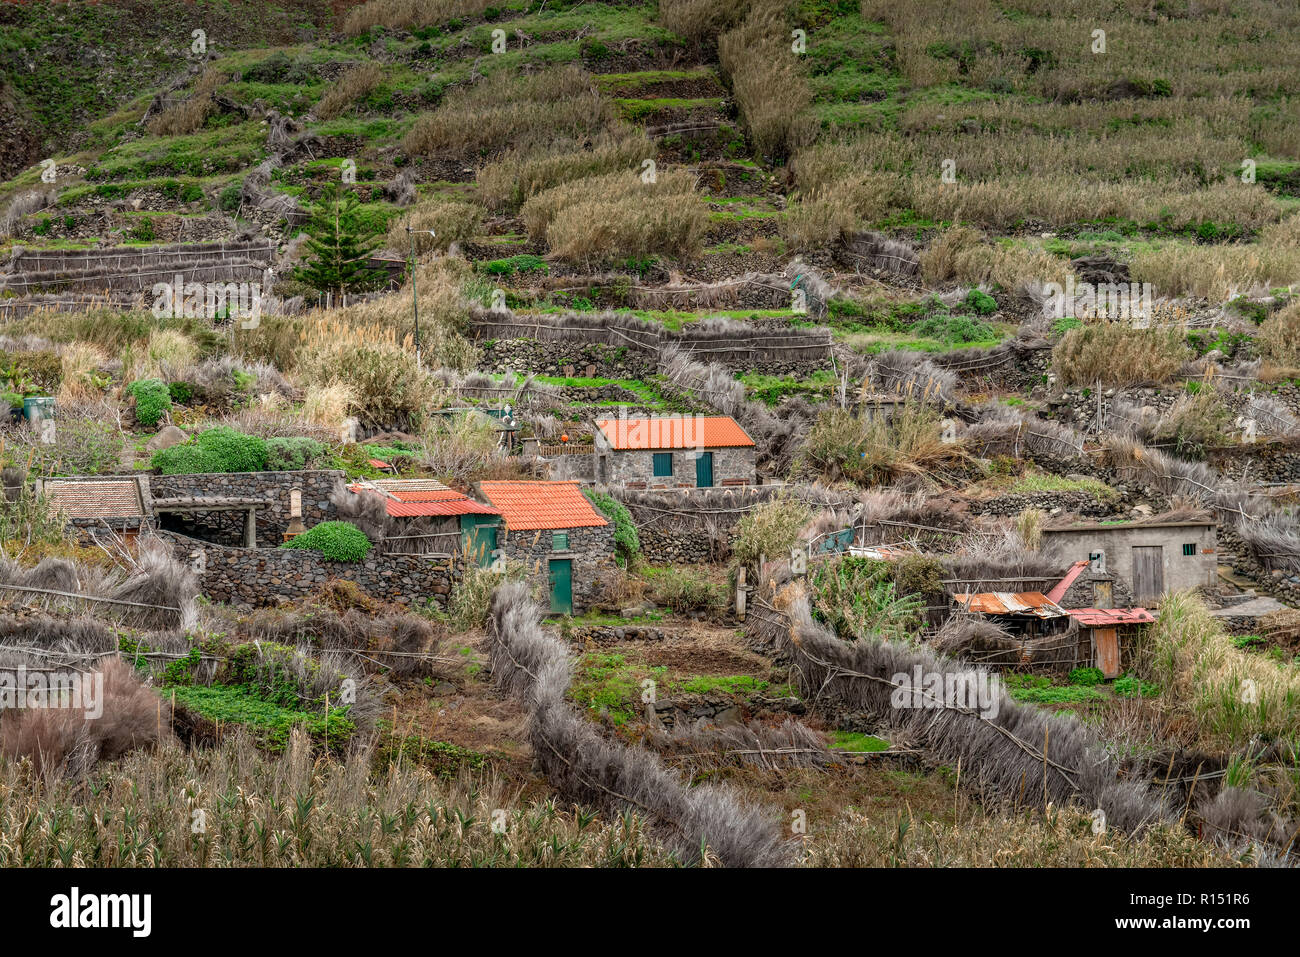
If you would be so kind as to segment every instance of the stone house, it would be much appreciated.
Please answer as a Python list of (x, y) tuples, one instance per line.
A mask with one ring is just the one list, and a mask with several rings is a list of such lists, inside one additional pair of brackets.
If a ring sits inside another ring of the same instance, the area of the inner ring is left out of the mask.
[(614, 527), (590, 504), (577, 482), (554, 481), (483, 481), (477, 486), (482, 497), (499, 511), (504, 525), (498, 541), (504, 556), (525, 563), (529, 581), (547, 585), (551, 613), (568, 614), (591, 603), (599, 592), (602, 580), (614, 572)]
[(597, 420), (594, 434), (596, 484), (614, 488), (642, 489), (695, 488), (757, 484), (755, 442), (735, 420), (726, 416), (677, 416), (671, 417), (617, 418)]
[(150, 527), (149, 507), (150, 497), (146, 478), (142, 476), (120, 478), (78, 477), (62, 479), (38, 479), (35, 483), (36, 494), (45, 496), (51, 510), (61, 515), (82, 540), (119, 537), (130, 542), (142, 531)]
[(374, 494), (383, 497), (387, 514), (397, 530), (385, 537), (385, 551), (391, 554), (453, 553), (459, 549), (467, 559), (483, 566), (489, 565), (496, 550), (501, 514), (495, 507), (480, 502), (433, 479), (380, 479), (351, 484), (348, 489), (356, 494)]
[(1165, 592), (1214, 585), (1217, 580), (1217, 524), (1210, 518), (1168, 521), (1157, 518), (1148, 522), (1084, 523), (1044, 528), (1043, 548), (1071, 561), (1087, 560), (1097, 575), (1113, 577), (1117, 585), (1122, 584), (1133, 602), (1143, 605), (1155, 604)]

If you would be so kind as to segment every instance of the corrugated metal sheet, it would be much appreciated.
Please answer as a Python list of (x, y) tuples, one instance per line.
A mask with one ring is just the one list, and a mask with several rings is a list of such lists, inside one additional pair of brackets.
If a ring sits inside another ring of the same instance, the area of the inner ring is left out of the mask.
[(1047, 593), (1047, 597), (1054, 602), (1058, 603), (1064, 598), (1066, 593), (1082, 572), (1090, 563), (1086, 560), (1081, 560), (1074, 563), (1063, 579), (1059, 582)]
[[(501, 514), (497, 508), (477, 501), (434, 480), (377, 480), (372, 483), (384, 497), (388, 515), (395, 517), (448, 516), (470, 514), (497, 515)], [(351, 490), (357, 493), (365, 488), (361, 485), (352, 485)]]
[(953, 595), (955, 600), (965, 605), (969, 610), (988, 615), (1030, 615), (1046, 619), (1066, 616), (1066, 611), (1058, 606), (1043, 594), (1035, 591), (1019, 593), (999, 592)]
[(1100, 609), (1090, 608), (1069, 610), (1068, 614), (1074, 617), (1083, 625), (1090, 627), (1106, 627), (1123, 624), (1142, 624), (1154, 622), (1156, 617), (1145, 608), (1137, 607), (1129, 609)]

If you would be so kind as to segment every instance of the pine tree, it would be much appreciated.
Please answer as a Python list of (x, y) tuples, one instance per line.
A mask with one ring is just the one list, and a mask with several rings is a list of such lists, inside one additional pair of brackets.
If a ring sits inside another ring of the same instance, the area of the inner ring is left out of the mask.
[(328, 187), (314, 207), (306, 229), (308, 254), (305, 263), (294, 272), (299, 280), (322, 292), (332, 293), (340, 297), (345, 293), (363, 292), (376, 288), (384, 280), (384, 273), (367, 265), (368, 257), (379, 247), (378, 232), (367, 227), (362, 220), (359, 200), (353, 192), (340, 193), (336, 184)]

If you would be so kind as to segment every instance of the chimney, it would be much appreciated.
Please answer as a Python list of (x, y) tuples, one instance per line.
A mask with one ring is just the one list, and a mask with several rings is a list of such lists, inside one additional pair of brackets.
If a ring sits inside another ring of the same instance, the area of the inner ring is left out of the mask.
[(300, 488), (291, 488), (290, 493), (290, 523), (287, 530), (284, 534), (284, 540), (287, 541), (306, 531), (302, 518), (302, 492)]

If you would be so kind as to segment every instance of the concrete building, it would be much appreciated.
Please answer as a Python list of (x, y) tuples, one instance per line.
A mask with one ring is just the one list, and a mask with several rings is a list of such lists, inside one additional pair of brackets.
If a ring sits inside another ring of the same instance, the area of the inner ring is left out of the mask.
[(1165, 592), (1214, 585), (1217, 579), (1217, 524), (1211, 519), (1161, 521), (1158, 517), (1151, 521), (1112, 524), (1090, 523), (1045, 528), (1042, 534), (1044, 551), (1054, 551), (1068, 561), (1087, 560), (1098, 577), (1111, 576), (1126, 588), (1133, 601), (1141, 605), (1155, 604)]
[(479, 484), (480, 495), (499, 511), (504, 525), (498, 542), (505, 556), (525, 563), (529, 581), (547, 585), (550, 612), (567, 615), (590, 604), (599, 592), (601, 581), (614, 572), (614, 527), (591, 504), (576, 482), (526, 481), (484, 481)]
[(602, 419), (595, 422), (595, 483), (609, 487), (635, 489), (700, 488), (757, 484), (755, 442), (734, 419), (726, 416), (678, 416), (671, 417)]

